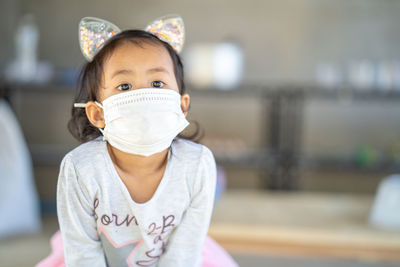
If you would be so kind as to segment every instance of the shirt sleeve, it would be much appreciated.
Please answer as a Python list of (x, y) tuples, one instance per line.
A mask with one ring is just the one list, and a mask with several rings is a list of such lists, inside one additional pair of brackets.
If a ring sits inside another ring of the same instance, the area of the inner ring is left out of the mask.
[(216, 165), (215, 160), (209, 148), (203, 147), (203, 151), (201, 159), (195, 179), (194, 184), (192, 199), (188, 209), (185, 212), (180, 223), (171, 234), (168, 241), (165, 252), (160, 258), (158, 266), (162, 267), (173, 266), (177, 267), (200, 266), (202, 262), (202, 249), (208, 230), (210, 222), (214, 201), (216, 181)]
[(61, 164), (57, 188), (57, 210), (59, 223), (62, 236), (66, 266), (85, 266), (98, 267), (106, 266), (105, 258), (101, 243), (97, 233), (97, 229), (93, 204), (85, 187), (80, 184), (79, 178), (71, 158), (67, 155), (63, 160)]

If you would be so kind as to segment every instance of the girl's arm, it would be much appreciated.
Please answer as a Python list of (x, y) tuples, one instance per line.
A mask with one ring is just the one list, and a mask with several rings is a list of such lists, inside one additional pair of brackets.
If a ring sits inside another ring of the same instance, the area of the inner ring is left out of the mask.
[(204, 147), (195, 179), (191, 204), (184, 214), (181, 222), (171, 234), (169, 238), (165, 253), (160, 258), (158, 266), (163, 267), (172, 266), (177, 267), (200, 266), (202, 261), (202, 250), (204, 241), (207, 234), (211, 217), (214, 201), (216, 181), (216, 166), (214, 158), (211, 152), (208, 148)]
[(88, 197), (89, 195), (85, 188), (82, 184), (76, 171), (69, 153), (63, 160), (61, 164), (57, 189), (57, 206), (58, 218), (62, 235), (64, 249), (64, 253), (66, 266), (88, 266), (93, 267), (102, 266), (106, 266), (105, 258), (102, 247), (97, 232), (96, 222), (94, 216), (93, 204)]

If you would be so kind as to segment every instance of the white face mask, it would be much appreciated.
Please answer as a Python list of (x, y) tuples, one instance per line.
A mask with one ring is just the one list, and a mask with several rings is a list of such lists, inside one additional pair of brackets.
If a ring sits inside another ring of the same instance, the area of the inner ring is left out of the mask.
[(180, 106), (181, 100), (180, 94), (173, 90), (169, 89), (165, 89), (143, 88), (117, 94), (110, 97), (104, 100), (102, 105), (96, 102), (99, 106), (103, 108), (105, 121), (105, 128), (100, 130), (107, 141), (114, 147), (124, 152), (139, 155), (148, 156), (162, 151), (170, 146), (173, 139), (190, 124), (185, 118)]

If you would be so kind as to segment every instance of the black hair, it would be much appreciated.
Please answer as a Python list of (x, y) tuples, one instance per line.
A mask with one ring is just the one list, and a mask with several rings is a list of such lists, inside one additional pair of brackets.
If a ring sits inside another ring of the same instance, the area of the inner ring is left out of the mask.
[[(89, 101), (94, 101), (98, 100), (98, 90), (102, 84), (103, 70), (103, 64), (112, 54), (116, 49), (124, 43), (129, 42), (139, 46), (145, 43), (160, 45), (166, 48), (172, 60), (175, 75), (180, 95), (184, 94), (186, 91), (184, 80), (184, 74), (182, 61), (177, 53), (170, 44), (161, 40), (156, 36), (148, 32), (141, 30), (127, 30), (121, 32), (110, 38), (100, 50), (93, 58), (92, 61), (88, 62), (83, 66), (78, 80), (77, 93), (73, 103), (85, 103)], [(99, 129), (90, 123), (86, 115), (85, 109), (79, 108), (74, 108), (72, 105), (71, 118), (68, 123), (68, 128), (71, 134), (80, 142), (86, 142), (94, 139), (101, 135)], [(199, 125), (195, 121), (196, 127), (195, 133), (187, 136), (180, 134), (179, 137), (195, 141), (198, 141), (201, 137)]]

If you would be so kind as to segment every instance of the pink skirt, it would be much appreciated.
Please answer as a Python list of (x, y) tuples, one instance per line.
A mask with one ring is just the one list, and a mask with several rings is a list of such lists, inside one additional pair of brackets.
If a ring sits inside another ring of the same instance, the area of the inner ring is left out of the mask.
[[(202, 253), (203, 259), (202, 267), (238, 267), (238, 265), (226, 251), (214, 241), (211, 237), (207, 236), (204, 244)], [(37, 264), (36, 267), (65, 267), (63, 247), (61, 235), (60, 231), (57, 231), (51, 238), (50, 242), (52, 251), (50, 255)]]

